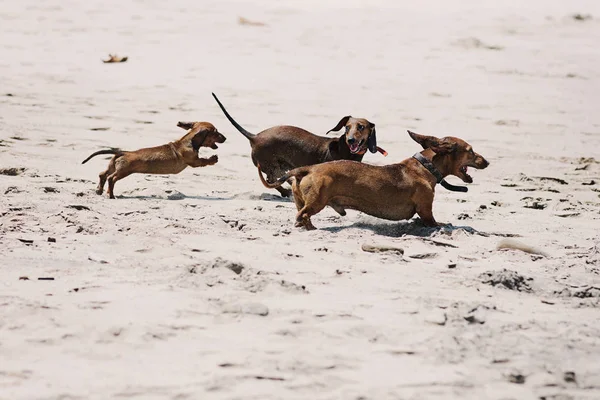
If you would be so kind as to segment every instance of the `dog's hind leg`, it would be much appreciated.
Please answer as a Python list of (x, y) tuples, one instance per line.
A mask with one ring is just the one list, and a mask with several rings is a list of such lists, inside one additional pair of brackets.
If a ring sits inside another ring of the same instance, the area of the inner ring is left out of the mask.
[[(293, 166), (289, 165), (283, 161), (280, 160), (267, 170), (264, 170), (267, 178), (267, 182), (276, 182), (278, 179), (286, 174), (286, 172), (294, 168)], [(292, 194), (292, 190), (281, 186), (274, 188), (285, 198), (289, 198)], [(288, 184), (292, 185), (291, 179), (288, 179)]]
[[(272, 183), (277, 181), (279, 177), (283, 176), (286, 172), (283, 170), (278, 169), (274, 171), (265, 172), (266, 176), (267, 182)], [(289, 198), (293, 192), (289, 189), (285, 188), (281, 186), (274, 188), (280, 193), (282, 197)]]
[(280, 186), (276, 188), (275, 188), (281, 195), (282, 197), (289, 198), (292, 193), (292, 192), (290, 189), (284, 188)]
[[(300, 211), (305, 205), (304, 199), (302, 195), (302, 193), (299, 189), (297, 184), (295, 183), (296, 182), (292, 183), (292, 190), (294, 201), (298, 211)], [(304, 226), (304, 225), (303, 221), (299, 221), (297, 217), (297, 219), (295, 225), (295, 227), (300, 227)]]
[(303, 208), (297, 213), (295, 227), (300, 227), (304, 226), (307, 230), (315, 230), (316, 228), (312, 223), (310, 219), (311, 214), (309, 214), (307, 209)]
[(115, 172), (115, 157), (113, 157), (110, 161), (108, 166), (106, 170), (103, 172), (99, 174), (99, 183), (96, 192), (98, 195), (102, 195), (107, 178), (107, 177)]
[(298, 227), (303, 225), (307, 230), (315, 230), (316, 228), (311, 221), (311, 216), (316, 214), (322, 210), (327, 204), (320, 198), (318, 192), (314, 188), (310, 191), (304, 196), (304, 206), (298, 211), (296, 219), (297, 224), (295, 225)]
[(115, 199), (114, 192), (114, 186), (117, 181), (126, 177), (130, 175), (132, 172), (127, 171), (123, 169), (117, 169), (116, 171), (107, 178), (108, 182), (108, 191), (109, 198), (114, 199)]

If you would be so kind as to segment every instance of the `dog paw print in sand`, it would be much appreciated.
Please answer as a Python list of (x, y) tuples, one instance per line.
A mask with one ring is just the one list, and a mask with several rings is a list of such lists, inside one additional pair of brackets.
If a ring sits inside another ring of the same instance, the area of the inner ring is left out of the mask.
[(245, 282), (254, 280), (252, 276), (256, 274), (256, 272), (252, 271), (242, 263), (221, 258), (220, 256), (213, 259), (200, 262), (186, 268), (189, 273), (198, 276), (198, 279), (206, 286), (211, 287), (230, 283), (233, 281)]
[(234, 303), (224, 304), (221, 309), (222, 313), (227, 314), (241, 314), (262, 316), (266, 316), (269, 314), (269, 310), (267, 306), (261, 303), (250, 302), (248, 303)]
[(560, 160), (569, 163), (575, 166), (574, 171), (594, 171), (600, 168), (600, 161), (595, 159), (594, 157), (581, 157), (574, 160), (566, 158)]
[(600, 299), (600, 285), (590, 285), (584, 284), (582, 285), (568, 285), (561, 290), (555, 291), (554, 294), (560, 297), (572, 297), (582, 299), (592, 299), (596, 300), (593, 305), (597, 306), (599, 302), (595, 299)]
[(505, 48), (502, 46), (496, 45), (492, 45), (485, 43), (479, 39), (474, 37), (469, 37), (467, 38), (462, 38), (457, 40), (453, 42), (453, 45), (459, 47), (470, 50), (473, 49), (481, 49), (499, 51)]
[(526, 208), (537, 210), (543, 210), (547, 208), (548, 204), (548, 202), (552, 200), (550, 199), (546, 199), (538, 197), (536, 198), (529, 196), (527, 196), (520, 199), (523, 204), (523, 207)]
[(22, 174), (26, 169), (27, 168), (21, 167), (11, 167), (9, 168), (0, 168), (0, 175), (11, 176), (17, 176)]
[(16, 186), (9, 186), (4, 192), (5, 195), (12, 194), (17, 194), (23, 192), (23, 190)]
[(533, 292), (533, 290), (529, 283), (533, 281), (533, 278), (525, 277), (515, 271), (504, 269), (500, 270), (483, 272), (479, 277), (481, 282), (495, 287), (499, 287), (520, 292)]
[(583, 212), (590, 211), (594, 211), (598, 205), (597, 203), (593, 203), (585, 204), (580, 201), (575, 199), (570, 195), (569, 195), (556, 200), (558, 201), (548, 198), (527, 196), (520, 199), (524, 208), (539, 210), (545, 210), (547, 207), (555, 216), (563, 218), (577, 217)]
[(155, 187), (150, 187), (148, 188), (138, 188), (131, 190), (123, 192), (123, 196), (116, 196), (119, 197), (133, 198), (144, 199), (155, 199), (178, 200), (186, 199), (186, 195), (176, 190), (168, 189), (166, 190)]
[(229, 218), (225, 215), (220, 214), (219, 217), (225, 223), (231, 228), (234, 229), (241, 231), (246, 227), (246, 223), (242, 223), (238, 220)]
[(560, 178), (543, 176), (535, 177), (530, 177), (522, 173), (521, 173), (514, 177), (504, 179), (505, 182), (500, 185), (503, 187), (514, 188), (514, 190), (523, 192), (546, 191), (554, 193), (561, 193), (561, 187), (570, 183), (565, 180)]
[(215, 259), (197, 263), (192, 266), (188, 267), (188, 272), (197, 276), (198, 281), (209, 287), (220, 285), (233, 285), (251, 293), (261, 292), (269, 287), (293, 293), (308, 293), (306, 286), (282, 279), (278, 273), (272, 273), (251, 268), (240, 262), (225, 259), (217, 256)]

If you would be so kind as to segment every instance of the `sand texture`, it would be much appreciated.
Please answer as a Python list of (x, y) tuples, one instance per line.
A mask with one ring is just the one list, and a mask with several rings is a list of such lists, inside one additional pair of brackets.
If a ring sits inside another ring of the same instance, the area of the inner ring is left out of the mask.
[[(0, 0), (0, 399), (303, 399), (387, 400), (396, 399), (598, 400), (600, 393), (600, 1), (357, 1), (110, 1)], [(342, 218), (329, 207), (313, 218), (317, 231), (294, 229), (295, 204), (260, 185), (247, 140), (226, 120), (210, 95), (213, 90), (243, 127), (254, 133), (278, 124), (292, 124), (322, 135), (347, 114), (375, 122), (379, 143), (390, 155), (366, 154), (364, 162), (381, 165), (402, 161), (420, 149), (405, 132), (460, 136), (491, 162), (488, 169), (474, 172), (468, 193), (453, 193), (438, 187), (433, 210), (441, 228), (425, 228), (418, 219), (392, 223), (352, 211)], [(107, 166), (107, 155), (80, 164), (91, 152), (110, 147), (134, 149), (164, 144), (184, 135), (177, 121), (211, 121), (228, 139), (218, 150), (201, 149), (201, 156), (219, 155), (218, 165), (186, 170), (177, 175), (133, 175), (116, 184), (114, 201), (94, 193), (99, 173)], [(104, 63), (109, 53), (128, 58), (126, 62)]]

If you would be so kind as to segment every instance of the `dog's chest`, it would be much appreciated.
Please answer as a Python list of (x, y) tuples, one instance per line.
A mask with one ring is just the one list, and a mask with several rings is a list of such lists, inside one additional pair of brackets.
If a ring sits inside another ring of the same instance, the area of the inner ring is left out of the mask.
[(404, 201), (400, 203), (398, 201), (394, 201), (394, 197), (389, 197), (389, 201), (378, 199), (373, 199), (363, 198), (359, 199), (348, 196), (337, 196), (330, 201), (330, 203), (341, 206), (348, 209), (353, 209), (375, 217), (395, 221), (409, 219), (416, 213), (415, 204), (409, 201)]
[(144, 172), (144, 173), (155, 174), (175, 174), (179, 173), (184, 170), (188, 166), (184, 163), (179, 161), (169, 160), (156, 160), (148, 165)]

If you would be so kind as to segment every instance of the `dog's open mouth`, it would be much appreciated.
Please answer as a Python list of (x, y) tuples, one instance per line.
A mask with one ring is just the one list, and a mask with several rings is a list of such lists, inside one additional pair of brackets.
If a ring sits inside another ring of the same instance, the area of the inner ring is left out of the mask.
[(225, 142), (226, 140), (226, 138), (225, 137), (221, 137), (215, 141), (210, 147), (215, 150), (219, 148), (218, 147), (217, 143), (221, 144)]
[(220, 133), (218, 132), (217, 131), (217, 136), (216, 138), (210, 147), (210, 148), (215, 150), (219, 148), (218, 147), (217, 143), (221, 144), (225, 142), (226, 141), (226, 137)]
[(363, 146), (364, 140), (360, 140), (362, 141), (351, 143), (353, 144), (348, 144), (349, 148), (351, 153), (355, 154), (361, 152)]
[(461, 179), (465, 182), (468, 183), (472, 183), (473, 181), (472, 177), (467, 173), (468, 169), (468, 165), (464, 165), (460, 168), (460, 172), (462, 175)]

